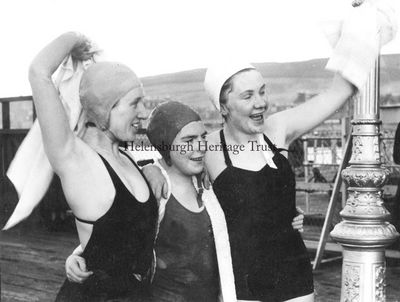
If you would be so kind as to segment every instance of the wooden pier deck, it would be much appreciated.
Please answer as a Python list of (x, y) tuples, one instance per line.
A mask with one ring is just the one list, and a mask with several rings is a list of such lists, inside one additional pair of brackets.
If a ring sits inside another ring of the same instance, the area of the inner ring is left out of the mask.
[[(44, 228), (38, 210), (35, 210), (31, 217), (12, 230), (0, 233), (0, 243), (1, 253), (0, 257), (1, 273), (1, 302), (17, 302), (24, 301), (31, 302), (42, 301), (46, 302), (53, 301), (65, 277), (64, 267), (65, 259), (78, 244), (78, 238), (72, 227), (73, 223), (71, 217), (66, 225), (70, 232), (51, 232)], [(327, 247), (325, 258), (336, 257), (335, 261), (322, 264), (320, 268), (314, 272), (314, 278), (316, 297), (316, 302), (330, 302), (339, 301), (341, 277), (341, 253), (336, 252), (341, 249), (330, 241), (330, 243), (334, 248)], [(328, 198), (327, 193), (316, 193), (310, 195), (310, 210), (315, 213), (321, 213), (320, 218), (318, 215), (309, 217), (303, 234), (307, 244), (314, 252), (321, 228)], [(400, 247), (395, 252), (397, 259), (387, 259), (387, 302), (400, 302), (400, 260), (398, 256), (400, 252)], [(299, 193), (297, 204), (305, 209), (304, 197)], [(310, 259), (315, 259), (313, 254)]]
[[(78, 242), (77, 235), (72, 233), (52, 232), (35, 228), (34, 230), (25, 227), (1, 233), (1, 302), (13, 302), (26, 301), (30, 302), (37, 301), (43, 302), (54, 301), (56, 294), (64, 279), (64, 260), (76, 246)], [(324, 264), (314, 274), (316, 294), (316, 301), (321, 302), (340, 301), (341, 259)], [(396, 259), (388, 259), (387, 276), (387, 302), (400, 302), (400, 261)]]
[(50, 301), (54, 301), (56, 294), (65, 278), (64, 267), (65, 259), (78, 244), (78, 240), (76, 235), (71, 233), (58, 233), (41, 230), (30, 231), (19, 229), (1, 233), (1, 301), (7, 302), (22, 301), (38, 301), (42, 302)]

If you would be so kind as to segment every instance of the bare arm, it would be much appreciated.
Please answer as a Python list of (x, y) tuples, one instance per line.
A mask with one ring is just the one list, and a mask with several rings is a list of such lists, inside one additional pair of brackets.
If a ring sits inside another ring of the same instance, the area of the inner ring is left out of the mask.
[(317, 126), (330, 116), (337, 110), (352, 96), (354, 88), (351, 83), (342, 78), (340, 75), (336, 75), (333, 80), (330, 88), (326, 91), (314, 97), (305, 103), (294, 108), (283, 111), (273, 115), (268, 120), (268, 124), (275, 125), (273, 128), (280, 132), (279, 135), (284, 135), (285, 144), (288, 145), (295, 139)]
[(147, 165), (142, 168), (142, 170), (146, 178), (150, 185), (154, 195), (156, 197), (157, 201), (160, 201), (162, 197), (163, 198), (167, 198), (168, 196), (168, 184), (159, 167), (158, 167), (153, 164), (154, 165)]
[(29, 80), (31, 85), (34, 102), (38, 118), (42, 133), (45, 150), (51, 164), (55, 171), (59, 172), (66, 163), (66, 159), (73, 153), (76, 139), (69, 126), (68, 119), (63, 107), (57, 91), (52, 81), (51, 77), (63, 60), (67, 56), (74, 50), (82, 48), (82, 44), (86, 42), (83, 36), (70, 32), (62, 35), (53, 41), (40, 51), (31, 64), (29, 71)]

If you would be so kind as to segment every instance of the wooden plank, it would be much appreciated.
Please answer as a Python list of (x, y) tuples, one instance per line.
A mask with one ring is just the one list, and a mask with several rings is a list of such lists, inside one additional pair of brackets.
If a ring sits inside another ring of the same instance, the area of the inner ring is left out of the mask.
[[(67, 244), (60, 243), (60, 244), (49, 243), (45, 243), (41, 246), (39, 245), (35, 246), (31, 245), (27, 245), (25, 244), (18, 248), (19, 252), (13, 244), (6, 243), (2, 243), (2, 250), (8, 255), (6, 256), (11, 258), (16, 257), (15, 253), (23, 255), (24, 257), (28, 257), (30, 261), (34, 261), (37, 257), (41, 258), (40, 254), (41, 255), (46, 255), (49, 257), (56, 259), (61, 256), (71, 253), (78, 244), (71, 243)], [(54, 248), (55, 245), (58, 248)]]
[(50, 240), (47, 238), (38, 236), (33, 234), (28, 233), (23, 236), (18, 235), (7, 238), (7, 236), (3, 235), (0, 245), (9, 246), (19, 245), (28, 246), (41, 249), (45, 249), (49, 247), (43, 246), (43, 244), (56, 243), (59, 245), (66, 246), (77, 244), (79, 242), (77, 234), (70, 234), (71, 238), (66, 238), (61, 236), (55, 240)]
[[(337, 252), (341, 253), (343, 250), (342, 246), (336, 243), (332, 242), (327, 242), (325, 246), (325, 250), (331, 252)], [(397, 250), (387, 249), (385, 251), (385, 256), (388, 258), (396, 259), (400, 259), (400, 251)], [(306, 244), (307, 249), (312, 250), (317, 250), (318, 246), (318, 242), (313, 240), (304, 240), (305, 246)]]
[(0, 103), (8, 103), (12, 102), (27, 101), (33, 101), (33, 100), (32, 96), (19, 96), (17, 97), (12, 97), (4, 98), (0, 98)]
[(14, 261), (12, 262), (4, 260), (1, 262), (2, 266), (2, 273), (5, 275), (10, 275), (18, 277), (32, 278), (43, 282), (47, 282), (51, 283), (55, 282), (59, 282), (65, 279), (64, 262), (57, 264), (51, 263), (47, 263), (45, 260), (40, 263), (35, 263), (24, 261), (22, 258), (21, 261), (17, 262)]
[(24, 229), (15, 229), (10, 231), (4, 232), (1, 238), (1, 247), (2, 251), (1, 255), (2, 283), (2, 301), (54, 301), (56, 295), (58, 291), (65, 279), (65, 271), (64, 267), (66, 258), (77, 244), (78, 240), (76, 234), (66, 233), (34, 232)]
[(2, 129), (10, 129), (10, 107), (9, 103), (2, 103)]
[(60, 288), (64, 279), (59, 280), (59, 278), (53, 281), (45, 280), (38, 280), (28, 276), (15, 275), (9, 274), (3, 274), (2, 279), (2, 283), (3, 287), (7, 287), (8, 285), (17, 286), (28, 290), (37, 291), (38, 293), (42, 292), (48, 294), (54, 294), (56, 289)]
[[(330, 252), (342, 252), (343, 250), (342, 246), (336, 243), (332, 242), (327, 242), (324, 249)], [(305, 246), (306, 244), (307, 249), (312, 250), (317, 250), (318, 246), (318, 241), (310, 240), (304, 240)]]
[(323, 264), (333, 262), (338, 260), (342, 260), (343, 258), (342, 256), (338, 256), (336, 257), (332, 257), (327, 259), (323, 259), (321, 260), (321, 264)]
[(65, 251), (63, 253), (59, 253), (55, 255), (49, 255), (49, 253), (25, 252), (14, 250), (3, 250), (2, 252), (1, 259), (2, 271), (12, 274), (17, 274), (17, 272), (24, 271), (28, 275), (33, 273), (38, 277), (43, 271), (43, 267), (46, 267), (45, 274), (49, 274), (52, 276), (51, 279), (56, 276), (64, 277), (64, 268), (65, 260), (69, 253)]
[(396, 250), (386, 249), (385, 251), (385, 255), (387, 258), (391, 258), (400, 259), (400, 251)]
[(26, 251), (19, 251), (12, 249), (3, 248), (2, 251), (3, 255), (1, 257), (1, 261), (9, 263), (15, 263), (23, 259), (28, 262), (32, 264), (37, 264), (42, 265), (44, 261), (49, 265), (64, 265), (65, 258), (73, 251), (69, 249), (69, 253), (64, 251), (63, 253), (57, 252), (55, 251), (49, 252), (34, 250), (30, 249)]
[(56, 293), (50, 294), (45, 292), (41, 292), (36, 290), (29, 289), (19, 286), (8, 284), (6, 286), (2, 286), (1, 297), (1, 302), (21, 302), (19, 301), (28, 302), (49, 302), (55, 300)]
[[(19, 232), (13, 230), (10, 232), (3, 232), (4, 236), (0, 237), (1, 245), (7, 247), (1, 252), (2, 288), (1, 301), (4, 302), (49, 302), (54, 300), (59, 289), (65, 277), (64, 264), (56, 264), (59, 259), (67, 256), (75, 245), (77, 238), (76, 234), (60, 233), (54, 233), (46, 231), (40, 231), (33, 233), (26, 230)], [(339, 261), (326, 263), (323, 270), (314, 271), (314, 281), (316, 292), (316, 302), (338, 301), (340, 294), (340, 287), (341, 265)], [(400, 289), (398, 286), (398, 282), (400, 275), (400, 266), (392, 264), (388, 261), (387, 272), (387, 301), (397, 301), (390, 298), (400, 297)], [(312, 240), (305, 240), (306, 246), (311, 250), (315, 250), (317, 246), (317, 242)], [(340, 249), (342, 247), (334, 243), (327, 243), (327, 250)], [(37, 254), (29, 255), (29, 252), (34, 252)], [(309, 229), (306, 225), (306, 233)], [(28, 248), (30, 251), (23, 251)], [(28, 256), (30, 259), (23, 259)], [(42, 257), (42, 262), (38, 261)], [(18, 255), (9, 255), (14, 253)], [(52, 257), (57, 258), (55, 261)]]
[(0, 245), (4, 244), (8, 244), (12, 243), (29, 245), (41, 245), (44, 243), (54, 243), (66, 245), (71, 244), (75, 244), (79, 242), (77, 232), (72, 233), (60, 232), (54, 233), (45, 231), (37, 230), (24, 229), (12, 229), (8, 231), (3, 231), (2, 233)]
[[(27, 134), (29, 130), (30, 129), (0, 129), (0, 135), (5, 135), (22, 134)], [(4, 123), (3, 124), (4, 126)]]
[(333, 191), (329, 202), (327, 211), (318, 246), (313, 266), (313, 270), (317, 269), (322, 259), (329, 230), (329, 227), (332, 221), (334, 213), (335, 207), (337, 204), (337, 200), (339, 196), (342, 180), (341, 173), (343, 169), (347, 166), (349, 159), (350, 161), (351, 151), (352, 138), (350, 135), (345, 147), (345, 152), (335, 180)]
[(297, 182), (296, 185), (296, 191), (304, 191), (309, 193), (316, 192), (326, 192), (332, 190), (333, 186), (333, 183), (315, 183), (311, 182), (309, 183), (301, 182)]

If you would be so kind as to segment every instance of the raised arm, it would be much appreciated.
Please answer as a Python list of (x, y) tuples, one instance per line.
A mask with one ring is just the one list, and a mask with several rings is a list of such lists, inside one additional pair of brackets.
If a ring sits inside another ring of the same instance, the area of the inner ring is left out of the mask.
[(345, 103), (352, 95), (354, 91), (354, 86), (349, 82), (337, 74), (334, 78), (330, 87), (327, 91), (323, 92), (297, 107), (282, 111), (271, 116), (268, 120), (268, 124), (274, 124), (279, 126), (280, 135), (284, 135), (285, 144), (288, 145), (295, 139), (317, 126), (329, 117)]
[(83, 54), (88, 48), (88, 42), (83, 36), (73, 32), (69, 32), (62, 35), (53, 41), (40, 51), (31, 64), (29, 71), (29, 80), (31, 85), (34, 102), (43, 138), (44, 148), (51, 164), (56, 172), (60, 170), (66, 161), (67, 157), (71, 155), (74, 150), (75, 144), (75, 137), (69, 126), (68, 120), (57, 91), (52, 81), (51, 77), (62, 62), (71, 52), (76, 59), (86, 59)]

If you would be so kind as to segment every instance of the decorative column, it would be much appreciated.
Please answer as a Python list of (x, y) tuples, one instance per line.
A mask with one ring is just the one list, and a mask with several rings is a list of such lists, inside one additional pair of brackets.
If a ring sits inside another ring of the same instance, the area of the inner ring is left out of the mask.
[(341, 296), (340, 302), (363, 302), (386, 301), (385, 286), (385, 247), (394, 242), (399, 235), (394, 226), (388, 222), (390, 215), (383, 204), (382, 195), (382, 189), (390, 172), (381, 166), (380, 145), (379, 94), (379, 60), (377, 60), (375, 68), (371, 72), (366, 86), (355, 101), (354, 119), (352, 120), (353, 132), (352, 156), (349, 162), (350, 166), (342, 171), (342, 176), (348, 186), (348, 196), (345, 207), (340, 214), (343, 219), (341, 223), (337, 224), (331, 234), (332, 238), (343, 246), (343, 258)]

